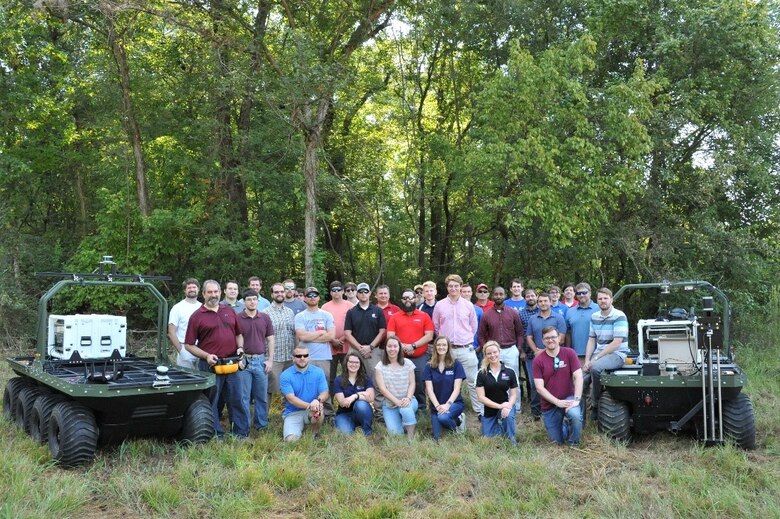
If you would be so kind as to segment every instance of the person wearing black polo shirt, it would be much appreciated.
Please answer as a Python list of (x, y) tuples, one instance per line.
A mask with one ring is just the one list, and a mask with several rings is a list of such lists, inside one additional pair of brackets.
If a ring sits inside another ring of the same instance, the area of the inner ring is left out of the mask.
[[(519, 381), (520, 376), (519, 349), (524, 344), (525, 336), (523, 327), (518, 313), (505, 305), (505, 299), (506, 293), (503, 287), (498, 286), (493, 289), (492, 299), (494, 303), (493, 307), (485, 311), (479, 325), (478, 340), (481, 347), (491, 340), (497, 342), (500, 346), (500, 360), (508, 367), (514, 370)], [(516, 413), (521, 412), (521, 396), (519, 393), (516, 405)]]
[(481, 421), (482, 435), (487, 437), (503, 435), (509, 438), (513, 445), (516, 445), (515, 430), (515, 404), (517, 397), (517, 378), (515, 372), (501, 363), (500, 358), (500, 345), (494, 341), (489, 341), (484, 348), (484, 357), (482, 366), (477, 375), (476, 384), (477, 395), (484, 408), (484, 413)]
[(364, 357), (369, 378), (374, 378), (374, 368), (381, 359), (382, 355), (380, 347), (383, 343), (387, 326), (383, 311), (375, 305), (370, 303), (371, 292), (368, 283), (360, 283), (357, 287), (358, 304), (348, 311), (346, 315), (344, 328), (345, 338), (352, 348)]

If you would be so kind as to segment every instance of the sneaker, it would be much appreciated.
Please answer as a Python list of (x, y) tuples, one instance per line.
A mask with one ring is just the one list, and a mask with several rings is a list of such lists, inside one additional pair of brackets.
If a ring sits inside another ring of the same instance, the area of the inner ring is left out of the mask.
[(461, 413), (459, 417), (459, 422), (456, 428), (456, 432), (462, 434), (466, 433), (466, 418), (465, 413)]

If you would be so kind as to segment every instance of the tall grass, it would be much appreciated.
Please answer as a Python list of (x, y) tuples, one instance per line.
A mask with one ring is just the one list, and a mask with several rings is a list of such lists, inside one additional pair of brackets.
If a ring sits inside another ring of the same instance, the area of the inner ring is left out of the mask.
[[(375, 437), (344, 436), (327, 427), (318, 441), (307, 434), (296, 445), (282, 442), (278, 400), (273, 401), (270, 429), (246, 442), (225, 441), (189, 448), (158, 440), (134, 440), (100, 451), (92, 466), (68, 471), (52, 466), (46, 447), (36, 445), (7, 421), (0, 421), (0, 517), (121, 517), (222, 518), (289, 517), (342, 518), (419, 518), (534, 517), (546, 518), (780, 517), (780, 465), (777, 436), (780, 431), (780, 377), (776, 376), (780, 348), (780, 291), (775, 290), (764, 315), (756, 316), (756, 323), (735, 323), (743, 331), (735, 345), (739, 362), (749, 373), (748, 391), (756, 408), (759, 449), (748, 453), (731, 447), (706, 448), (689, 437), (660, 433), (623, 445), (605, 439), (589, 422), (580, 449), (548, 445), (542, 424), (522, 417), (519, 428), (520, 444), (514, 449), (504, 440), (480, 438), (473, 415), (468, 417), (469, 429), (465, 436), (446, 435), (438, 445), (430, 439), (429, 422), (423, 419), (415, 442), (385, 435), (380, 425)], [(4, 383), (12, 374), (3, 364), (0, 380)]]

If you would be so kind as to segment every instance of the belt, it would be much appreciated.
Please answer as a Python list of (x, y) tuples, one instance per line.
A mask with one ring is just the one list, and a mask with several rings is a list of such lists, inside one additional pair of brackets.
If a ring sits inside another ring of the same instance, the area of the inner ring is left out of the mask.
[(503, 349), (507, 349), (511, 348), (515, 346), (515, 344), (511, 344), (507, 345), (500, 345), (500, 348)]
[(453, 349), (468, 348), (472, 346), (472, 344), (459, 345), (453, 344), (452, 347)]
[(243, 355), (247, 358), (251, 359), (251, 358), (264, 356), (266, 355), (265, 353), (251, 354), (246, 353)]

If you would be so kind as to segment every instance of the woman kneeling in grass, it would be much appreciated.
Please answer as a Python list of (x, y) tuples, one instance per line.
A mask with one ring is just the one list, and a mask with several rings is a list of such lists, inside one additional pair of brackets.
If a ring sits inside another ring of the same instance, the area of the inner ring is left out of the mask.
[(423, 375), (430, 407), (432, 432), (435, 440), (439, 440), (442, 429), (465, 431), (465, 424), (464, 403), (461, 394), (461, 385), (466, 376), (464, 368), (460, 362), (453, 359), (451, 351), (451, 342), (447, 336), (440, 336), (435, 340), (433, 352), (430, 363), (424, 368)]
[(483, 348), (484, 356), (481, 369), (478, 373), (476, 381), (476, 389), (479, 400), (484, 406), (484, 415), (481, 423), (483, 436), (507, 436), (515, 445), (515, 405), (518, 383), (515, 371), (503, 365), (500, 360), (500, 345), (495, 341), (488, 341)]
[(361, 427), (364, 435), (368, 436), (372, 434), (372, 429), (374, 390), (373, 384), (367, 373), (361, 357), (356, 352), (351, 352), (346, 355), (343, 366), (342, 375), (336, 377), (333, 384), (333, 390), (337, 402), (339, 406), (335, 416), (335, 425), (338, 430), (351, 435), (357, 426)]
[(414, 437), (416, 422), (415, 414), (418, 408), (418, 403), (414, 397), (415, 385), (414, 364), (404, 357), (400, 341), (397, 337), (391, 337), (387, 339), (381, 362), (376, 365), (375, 374), (375, 388), (384, 395), (383, 408), (384, 420), (389, 433), (399, 435), (405, 433), (410, 440)]

